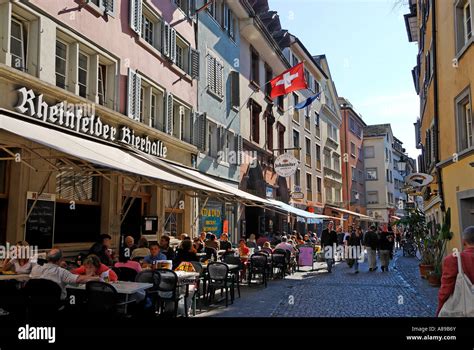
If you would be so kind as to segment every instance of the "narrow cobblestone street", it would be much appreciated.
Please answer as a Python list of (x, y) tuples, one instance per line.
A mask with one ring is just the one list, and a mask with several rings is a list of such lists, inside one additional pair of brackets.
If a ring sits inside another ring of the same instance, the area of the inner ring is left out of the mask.
[(420, 279), (418, 269), (418, 261), (413, 258), (403, 257), (400, 251), (391, 262), (391, 272), (368, 272), (367, 262), (360, 265), (360, 273), (356, 274), (343, 262), (337, 263), (332, 274), (328, 274), (323, 263), (315, 263), (315, 271), (301, 271), (283, 280), (270, 281), (267, 288), (257, 285), (242, 287), (242, 297), (235, 300), (234, 304), (226, 308), (219, 306), (201, 315), (204, 316), (229, 317), (433, 317), (436, 310), (438, 288), (431, 287), (426, 280)]

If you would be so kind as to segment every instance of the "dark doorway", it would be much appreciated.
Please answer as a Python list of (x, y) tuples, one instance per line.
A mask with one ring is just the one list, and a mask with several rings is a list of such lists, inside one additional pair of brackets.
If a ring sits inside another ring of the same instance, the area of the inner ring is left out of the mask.
[(123, 198), (124, 201), (126, 201), (124, 207), (124, 213), (129, 206), (131, 201), (134, 200), (124, 220), (121, 225), (121, 229), (120, 232), (121, 236), (132, 236), (137, 243), (141, 235), (142, 217), (142, 199), (137, 197), (135, 198), (129, 198), (127, 199)]

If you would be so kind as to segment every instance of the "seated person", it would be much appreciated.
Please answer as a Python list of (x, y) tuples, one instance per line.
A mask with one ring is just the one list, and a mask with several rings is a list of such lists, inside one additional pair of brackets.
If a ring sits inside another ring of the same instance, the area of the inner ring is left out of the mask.
[(159, 244), (161, 253), (165, 255), (166, 256), (166, 260), (172, 260), (175, 258), (175, 254), (174, 250), (170, 247), (170, 237), (166, 235), (164, 235), (160, 238), (160, 242)]
[(189, 239), (185, 240), (183, 240), (182, 243), (181, 247), (177, 252), (176, 256), (173, 262), (173, 268), (174, 268), (178, 267), (181, 262), (186, 262), (199, 261), (199, 257), (196, 254), (196, 250), (194, 249), (192, 241)]
[(123, 268), (129, 268), (134, 270), (138, 273), (142, 271), (142, 268), (139, 262), (138, 262), (131, 260), (125, 256), (120, 256), (119, 258), (119, 262), (115, 263), (114, 267), (119, 268), (125, 267)]
[(24, 241), (19, 241), (16, 246), (17, 257), (10, 259), (5, 259), (3, 266), (2, 271), (13, 271), (18, 274), (28, 274), (32, 271), (33, 264), (32, 260), (34, 259), (27, 258), (30, 254), (30, 250), (28, 242)]
[(91, 254), (91, 255), (87, 256), (83, 262), (82, 266), (76, 269), (72, 270), (73, 274), (89, 276), (94, 276), (101, 277), (104, 273), (108, 273), (109, 279), (110, 282), (114, 282), (118, 280), (118, 277), (115, 272), (101, 262), (99, 258), (95, 255)]
[(221, 250), (225, 250), (226, 252), (232, 250), (232, 246), (231, 244), (228, 240), (228, 234), (223, 232), (220, 238), (219, 245)]
[(264, 242), (262, 250), (262, 252), (265, 252), (271, 254), (273, 253), (273, 251), (271, 247), (270, 242), (266, 241), (268, 242)]
[(281, 240), (283, 241), (277, 245), (276, 244), (275, 250), (278, 249), (287, 250), (291, 252), (293, 254), (295, 251), (295, 249), (292, 244), (288, 243), (288, 240), (286, 236), (283, 236)]
[(159, 243), (154, 242), (150, 244), (150, 255), (146, 256), (142, 264), (142, 268), (155, 268), (158, 261), (162, 261), (167, 260), (166, 256), (160, 252), (160, 248), (158, 244)]
[(101, 234), (97, 242), (93, 244), (89, 251), (89, 255), (94, 255), (99, 257), (100, 261), (107, 266), (113, 266), (113, 258), (111, 254), (111, 241), (112, 237), (107, 234)]
[(141, 237), (138, 242), (138, 248), (134, 249), (130, 258), (131, 259), (139, 258), (143, 258), (151, 254), (150, 253), (150, 252), (148, 240), (144, 237)]
[(248, 257), (247, 256), (249, 255), (250, 251), (251, 250), (247, 247), (246, 242), (244, 239), (240, 239), (239, 242), (239, 252), (240, 256)]
[(216, 235), (212, 234), (211, 235), (210, 233), (208, 241), (207, 239), (205, 243), (205, 247), (215, 248), (213, 249), (218, 250), (219, 250), (219, 243), (216, 238)]
[(62, 259), (62, 250), (54, 248), (47, 253), (47, 262), (43, 265), (35, 265), (32, 269), (30, 276), (31, 279), (47, 279), (56, 283), (60, 286), (62, 291), (60, 299), (65, 300), (67, 296), (66, 285), (69, 284), (76, 284), (85, 283), (89, 281), (99, 281), (98, 277), (86, 275), (77, 275), (59, 266)]
[(257, 249), (258, 247), (256, 240), (256, 238), (255, 234), (250, 234), (250, 236), (246, 243), (247, 247)]
[(134, 238), (131, 236), (127, 236), (124, 240), (124, 245), (121, 249), (120, 251), (119, 258), (122, 256), (124, 256), (128, 258), (130, 258), (133, 252), (137, 247), (137, 246), (134, 242)]
[(205, 252), (204, 251), (204, 245), (200, 238), (198, 237), (197, 237), (193, 239), (193, 245), (196, 251), (196, 252), (201, 253)]

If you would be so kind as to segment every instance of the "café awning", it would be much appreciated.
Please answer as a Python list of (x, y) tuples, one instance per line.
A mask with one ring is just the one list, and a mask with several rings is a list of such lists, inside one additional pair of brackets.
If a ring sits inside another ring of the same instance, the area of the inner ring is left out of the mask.
[[(111, 145), (106, 144), (79, 137), (63, 132), (18, 119), (5, 115), (0, 114), (0, 129), (4, 130), (29, 140), (71, 156), (78, 159), (86, 161), (95, 165), (101, 169), (111, 169), (146, 177), (190, 189), (202, 191), (207, 193), (228, 194), (227, 192), (192, 181), (157, 168), (139, 159), (131, 154)], [(21, 147), (21, 145), (12, 145), (16, 147)], [(0, 145), (5, 148), (9, 145)]]
[(326, 219), (330, 219), (332, 218), (328, 216), (311, 213), (307, 211), (300, 209), (297, 208), (283, 202), (276, 200), (272, 199), (268, 199), (272, 206), (289, 213), (305, 219), (314, 219), (319, 220)]
[(362, 220), (367, 220), (371, 219), (369, 216), (359, 213), (344, 209), (330, 206), (327, 207), (333, 210), (339, 211), (339, 212), (355, 216), (359, 217)]

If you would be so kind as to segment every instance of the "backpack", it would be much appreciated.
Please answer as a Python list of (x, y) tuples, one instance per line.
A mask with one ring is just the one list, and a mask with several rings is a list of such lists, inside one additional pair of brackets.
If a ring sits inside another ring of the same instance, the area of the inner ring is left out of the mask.
[(455, 284), (455, 288), (453, 293), (444, 304), (439, 313), (439, 317), (474, 317), (474, 286), (467, 276), (463, 272), (462, 268), (461, 255), (456, 248), (453, 253), (456, 256), (458, 264), (458, 272)]

